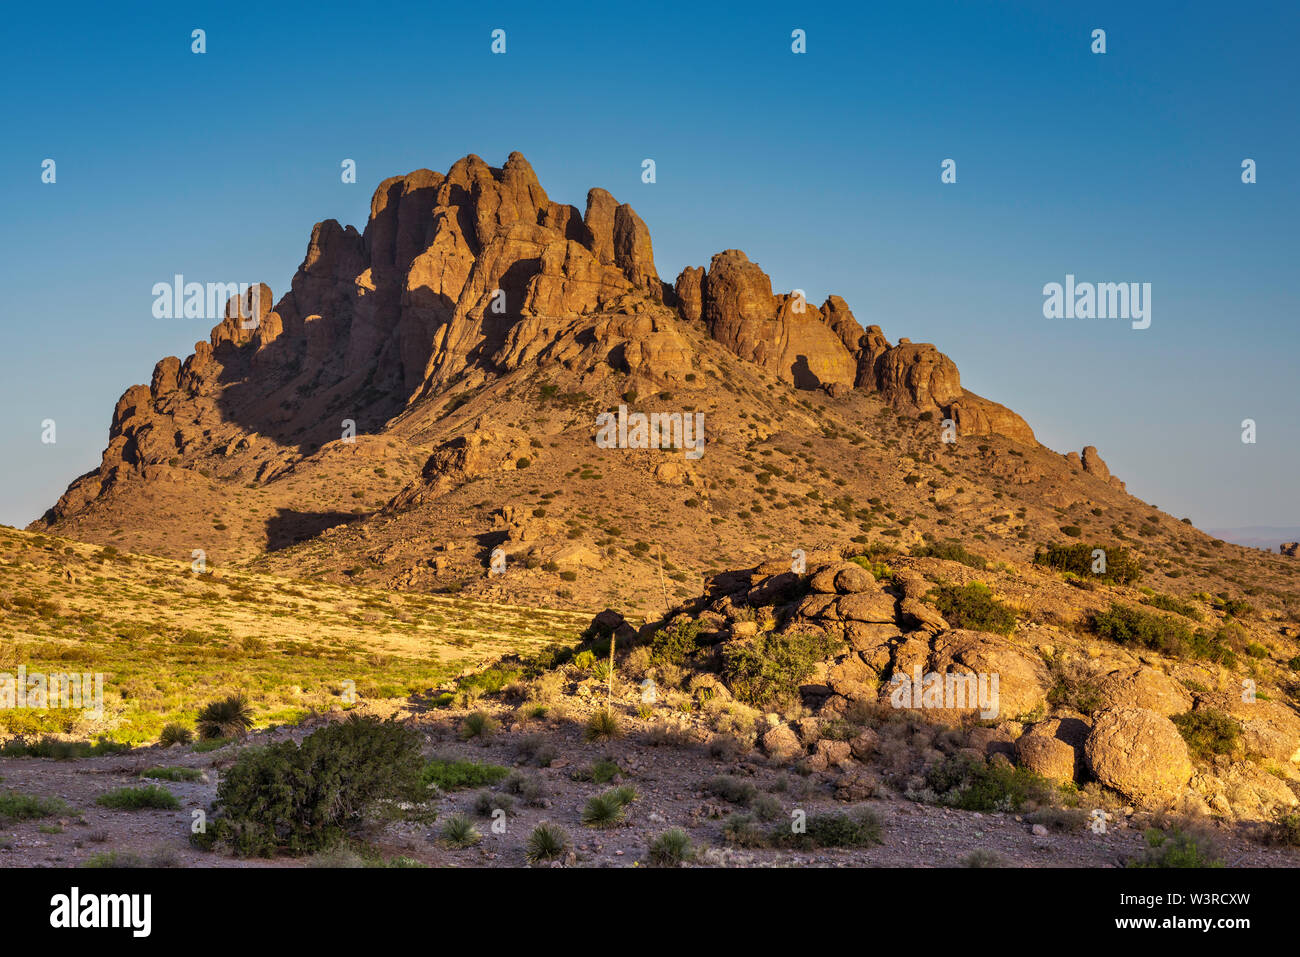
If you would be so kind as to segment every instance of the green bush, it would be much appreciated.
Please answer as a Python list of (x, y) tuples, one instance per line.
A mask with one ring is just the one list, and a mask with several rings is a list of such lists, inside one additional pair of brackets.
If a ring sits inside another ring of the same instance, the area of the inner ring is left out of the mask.
[(1194, 657), (1222, 664), (1230, 668), (1235, 666), (1237, 658), (1232, 644), (1241, 642), (1241, 632), (1227, 626), (1222, 627), (1213, 632), (1203, 629), (1194, 632), (1182, 621), (1159, 614), (1145, 612), (1130, 606), (1114, 603), (1108, 611), (1093, 614), (1092, 629), (1101, 637), (1121, 644), (1141, 647), (1174, 657)]
[(1145, 835), (1148, 846), (1141, 857), (1128, 861), (1127, 866), (1131, 868), (1218, 868), (1224, 866), (1208, 841), (1196, 835), (1175, 828), (1167, 832), (1149, 828)]
[(834, 813), (808, 816), (805, 822), (805, 830), (801, 833), (794, 832), (789, 824), (774, 829), (770, 842), (775, 846), (809, 850), (832, 847), (863, 847), (882, 843), (880, 819), (871, 811), (864, 809), (853, 813)]
[(681, 665), (699, 646), (699, 635), (702, 627), (698, 621), (682, 618), (655, 633), (650, 646), (652, 659), (659, 662)]
[(612, 827), (623, 822), (626, 806), (637, 799), (636, 790), (625, 786), (608, 790), (589, 799), (583, 810), (581, 818), (583, 823), (591, 827), (602, 828)]
[(473, 787), (483, 787), (497, 784), (509, 775), (509, 769), (503, 766), (482, 764), (469, 761), (435, 759), (425, 766), (419, 776), (419, 784), (422, 790), (435, 787), (444, 792)]
[(96, 800), (96, 804), (103, 807), (120, 810), (161, 809), (166, 811), (180, 808), (178, 800), (164, 787), (157, 785), (148, 785), (134, 788), (128, 787), (119, 788), (101, 795)]
[(1155, 594), (1141, 599), (1142, 604), (1161, 610), (1175, 613), (1199, 622), (1203, 620), (1203, 615), (1194, 605), (1163, 594)]
[(199, 780), (204, 776), (199, 769), (183, 767), (152, 767), (141, 773), (141, 778), (189, 782)]
[(477, 711), (466, 715), (462, 722), (459, 732), (459, 737), (463, 740), (467, 741), (475, 738), (484, 739), (491, 737), (499, 728), (499, 722), (484, 712)]
[[(1112, 584), (1128, 584), (1138, 581), (1141, 576), (1141, 565), (1135, 556), (1124, 546), (1076, 543), (1064, 545), (1051, 544), (1037, 549), (1034, 558), (1035, 563), (1063, 572), (1069, 572), (1086, 579), (1093, 579)], [(1101, 550), (1105, 556), (1105, 572), (1093, 572), (1095, 550)]]
[(351, 715), (346, 720), (328, 725), (305, 738), (300, 746), (291, 741), (243, 751), (222, 779), (217, 791), (216, 812), (204, 843), (223, 843), (242, 856), (265, 856), (280, 852), (300, 855), (327, 848), (360, 823), (365, 808), (379, 798), (413, 797), (421, 777), (420, 736), (399, 723)]
[(67, 741), (45, 736), (36, 741), (28, 743), (20, 740), (12, 740), (0, 748), (0, 757), (26, 757), (49, 758), (57, 760), (66, 760), (121, 753), (131, 749), (129, 745), (111, 741), (103, 737), (92, 743), (84, 741)]
[(988, 564), (987, 559), (980, 555), (970, 552), (957, 541), (925, 545), (912, 550), (912, 556), (917, 557), (928, 557), (957, 562), (981, 570), (985, 569)]
[(470, 818), (463, 814), (453, 814), (447, 818), (442, 827), (440, 833), (441, 839), (446, 846), (456, 849), (465, 848), (481, 842), (482, 836)]
[(1017, 810), (1028, 801), (1047, 801), (1053, 794), (1053, 786), (1046, 779), (1024, 768), (992, 763), (966, 755), (954, 755), (933, 766), (926, 775), (926, 783), (939, 797), (940, 803), (965, 810), (987, 812)]
[(1010, 634), (1015, 625), (1016, 619), (1013, 611), (996, 600), (988, 586), (977, 581), (963, 586), (943, 584), (931, 590), (927, 596), (947, 622), (954, 627), (1004, 634)]
[(1267, 838), (1272, 843), (1293, 847), (1300, 847), (1300, 810), (1278, 807), (1275, 811), (1267, 832)]
[(762, 633), (750, 644), (724, 646), (720, 676), (732, 694), (743, 702), (756, 706), (798, 703), (799, 687), (813, 671), (816, 664), (836, 654), (843, 646), (843, 640), (818, 632), (789, 632), (781, 634)]
[(1210, 760), (1213, 756), (1231, 754), (1236, 748), (1240, 738), (1240, 726), (1233, 718), (1220, 711), (1206, 708), (1175, 715), (1170, 719), (1178, 729), (1193, 756), (1203, 760)]
[(47, 798), (28, 795), (13, 791), (0, 792), (0, 822), (7, 823), (16, 820), (29, 820), (64, 814), (69, 807), (62, 801), (56, 798)]

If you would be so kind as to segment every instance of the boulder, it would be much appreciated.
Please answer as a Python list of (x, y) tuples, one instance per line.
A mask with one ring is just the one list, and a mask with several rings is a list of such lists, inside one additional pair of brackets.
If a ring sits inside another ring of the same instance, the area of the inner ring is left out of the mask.
[(1057, 738), (1046, 734), (1030, 733), (1022, 736), (1016, 741), (1016, 754), (1020, 764), (1029, 770), (1057, 782), (1072, 782), (1075, 778), (1077, 767), (1077, 752), (1073, 747)]
[(1177, 729), (1168, 718), (1147, 709), (1127, 707), (1107, 710), (1095, 716), (1093, 726), (1085, 742), (1084, 753), (1088, 768), (1097, 780), (1135, 802), (1150, 806), (1174, 802), (1180, 798), (1194, 771), (1186, 745)]
[(1099, 682), (1098, 691), (1108, 708), (1132, 707), (1150, 710), (1167, 717), (1190, 710), (1193, 703), (1192, 695), (1170, 676), (1149, 667), (1141, 666), (1135, 669), (1112, 671)]
[(803, 753), (804, 749), (799, 739), (789, 725), (783, 724), (778, 724), (768, 729), (762, 736), (761, 742), (764, 752), (775, 759), (787, 760)]

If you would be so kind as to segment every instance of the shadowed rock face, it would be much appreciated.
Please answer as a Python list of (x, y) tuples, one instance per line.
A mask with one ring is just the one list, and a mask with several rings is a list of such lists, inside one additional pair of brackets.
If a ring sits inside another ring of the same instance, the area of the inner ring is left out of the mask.
[[(166, 356), (156, 367), (149, 387), (133, 386), (119, 400), (101, 467), (74, 482), (46, 518), (54, 522), (84, 508), (127, 473), (141, 477), (171, 461), (252, 449), (260, 460), (259, 482), (339, 437), (341, 420), (352, 420), (358, 433), (377, 433), (412, 404), (442, 395), (454, 382), (478, 382), (529, 363), (555, 362), (586, 374), (630, 373), (657, 382), (679, 381), (691, 371), (694, 355), (680, 323), (703, 320), (710, 336), (728, 350), (800, 389), (823, 389), (835, 396), (855, 388), (876, 392), (899, 409), (952, 414), (963, 433), (999, 432), (1030, 443), (1033, 434), (1015, 413), (963, 390), (954, 363), (931, 345), (889, 344), (876, 325), (864, 331), (843, 299), (830, 295), (819, 310), (798, 294), (773, 294), (769, 276), (738, 249), (717, 253), (707, 268), (686, 268), (671, 289), (657, 275), (649, 229), (635, 211), (600, 188), (589, 191), (585, 211), (550, 200), (526, 159), (516, 152), (498, 169), (469, 154), (444, 173), (423, 169), (384, 180), (375, 191), (364, 231), (329, 220), (316, 224), (289, 291), (276, 303), (269, 288), (230, 301), (224, 318), (186, 360)], [(1100, 474), (1086, 455), (1083, 469)]]
[[(840, 333), (828, 323), (817, 308), (808, 304), (801, 295), (773, 295), (769, 277), (740, 250), (726, 250), (714, 256), (702, 282), (702, 313), (712, 336), (740, 357), (757, 364), (799, 388), (818, 388), (833, 384), (852, 388), (857, 363)], [(845, 337), (853, 337), (848, 325), (857, 326), (846, 306), (836, 317)], [(678, 280), (690, 291), (694, 281), (684, 273)]]

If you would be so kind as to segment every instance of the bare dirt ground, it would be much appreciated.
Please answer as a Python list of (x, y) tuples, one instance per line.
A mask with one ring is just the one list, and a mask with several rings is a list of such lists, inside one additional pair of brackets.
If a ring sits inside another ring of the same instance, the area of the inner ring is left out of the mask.
[[(629, 720), (624, 736), (607, 742), (584, 742), (582, 723), (569, 716), (522, 722), (501, 710), (502, 729), (485, 740), (460, 741), (456, 732), (465, 712), (441, 712), (412, 719), (426, 738), (426, 755), (505, 766), (535, 777), (542, 787), (532, 803), (516, 798), (503, 833), (495, 833), (490, 819), (476, 815), (476, 798), (485, 790), (500, 795), (503, 786), (450, 791), (430, 802), (437, 815), (377, 815), (364, 832), (365, 851), (374, 860), (404, 859), (433, 867), (526, 867), (525, 839), (544, 820), (562, 827), (572, 840), (572, 853), (556, 866), (601, 867), (645, 866), (650, 842), (671, 827), (687, 830), (696, 849), (694, 866), (736, 867), (953, 867), (977, 851), (994, 854), (997, 867), (1115, 867), (1142, 853), (1145, 829), (1156, 821), (1150, 814), (1116, 812), (1105, 834), (1094, 834), (1086, 824), (1040, 835), (1022, 814), (969, 812), (917, 803), (883, 789), (877, 798), (853, 803), (837, 800), (833, 780), (821, 774), (804, 775), (754, 754), (716, 756), (684, 726), (676, 736), (654, 735), (652, 721)], [(347, 866), (360, 860), (346, 855), (251, 860), (197, 850), (187, 842), (193, 812), (210, 807), (222, 769), (234, 761), (238, 744), (198, 754), (186, 746), (142, 748), (125, 754), (63, 761), (27, 758), (0, 760), (1, 789), (64, 800), (70, 809), (57, 817), (7, 823), (0, 831), (0, 867), (79, 866), (110, 853), (148, 865), (174, 867)], [(705, 791), (702, 782), (721, 773), (746, 781), (778, 802), (782, 819), (799, 810), (811, 816), (870, 808), (882, 822), (882, 844), (862, 849), (776, 850), (730, 846), (723, 831), (727, 820), (745, 810)], [(95, 798), (112, 789), (143, 784), (140, 773), (154, 766), (197, 768), (205, 775), (196, 782), (159, 781), (180, 800), (180, 810), (113, 811), (95, 805)], [(1212, 841), (1228, 867), (1290, 867), (1300, 865), (1300, 850), (1264, 846), (1247, 838), (1248, 826), (1212, 828)], [(619, 826), (596, 830), (581, 823), (582, 809), (589, 798), (617, 784), (630, 784), (639, 794)], [(457, 811), (472, 817), (483, 839), (470, 848), (451, 849), (439, 837), (441, 823)], [(599, 759), (612, 760), (621, 771), (605, 783), (577, 780)], [(253, 734), (247, 744), (303, 737), (310, 727)], [(553, 752), (547, 768), (524, 755)]]

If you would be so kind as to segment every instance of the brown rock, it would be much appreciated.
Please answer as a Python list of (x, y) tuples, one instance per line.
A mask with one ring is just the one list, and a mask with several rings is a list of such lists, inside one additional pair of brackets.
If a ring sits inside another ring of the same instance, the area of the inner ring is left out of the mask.
[(803, 746), (794, 732), (788, 725), (779, 724), (765, 731), (761, 739), (763, 750), (771, 757), (783, 760), (787, 760), (803, 753)]
[(1043, 734), (1030, 733), (1020, 737), (1016, 743), (1016, 753), (1020, 764), (1029, 770), (1057, 782), (1072, 782), (1075, 778), (1077, 762), (1077, 754), (1074, 748), (1055, 737)]
[(856, 373), (856, 361), (836, 332), (825, 323), (819, 311), (798, 296), (773, 296), (769, 277), (740, 250), (728, 250), (714, 255), (703, 283), (703, 314), (712, 337), (744, 359), (757, 364), (799, 388), (814, 389), (833, 382), (852, 387)]
[(705, 273), (704, 267), (686, 267), (679, 275), (674, 286), (679, 308), (686, 320), (699, 321), (703, 315), (703, 284)]
[(1139, 667), (1131, 670), (1117, 670), (1106, 675), (1098, 685), (1098, 691), (1109, 708), (1143, 708), (1167, 717), (1190, 710), (1194, 699), (1177, 681), (1167, 675), (1148, 667)]
[(1166, 718), (1151, 711), (1138, 708), (1118, 708), (1104, 711), (1095, 716), (1094, 725), (1085, 743), (1084, 753), (1090, 771), (1101, 783), (1118, 791), (1131, 800), (1147, 806), (1176, 801), (1194, 772), (1185, 744), (1176, 727)]
[(1110, 471), (1094, 446), (1087, 446), (1082, 451), (1081, 461), (1084, 472), (1094, 475), (1104, 481), (1110, 478)]
[(865, 592), (875, 587), (876, 583), (874, 576), (866, 569), (854, 563), (847, 563), (835, 573), (834, 582), (835, 589), (842, 594), (853, 594)]

